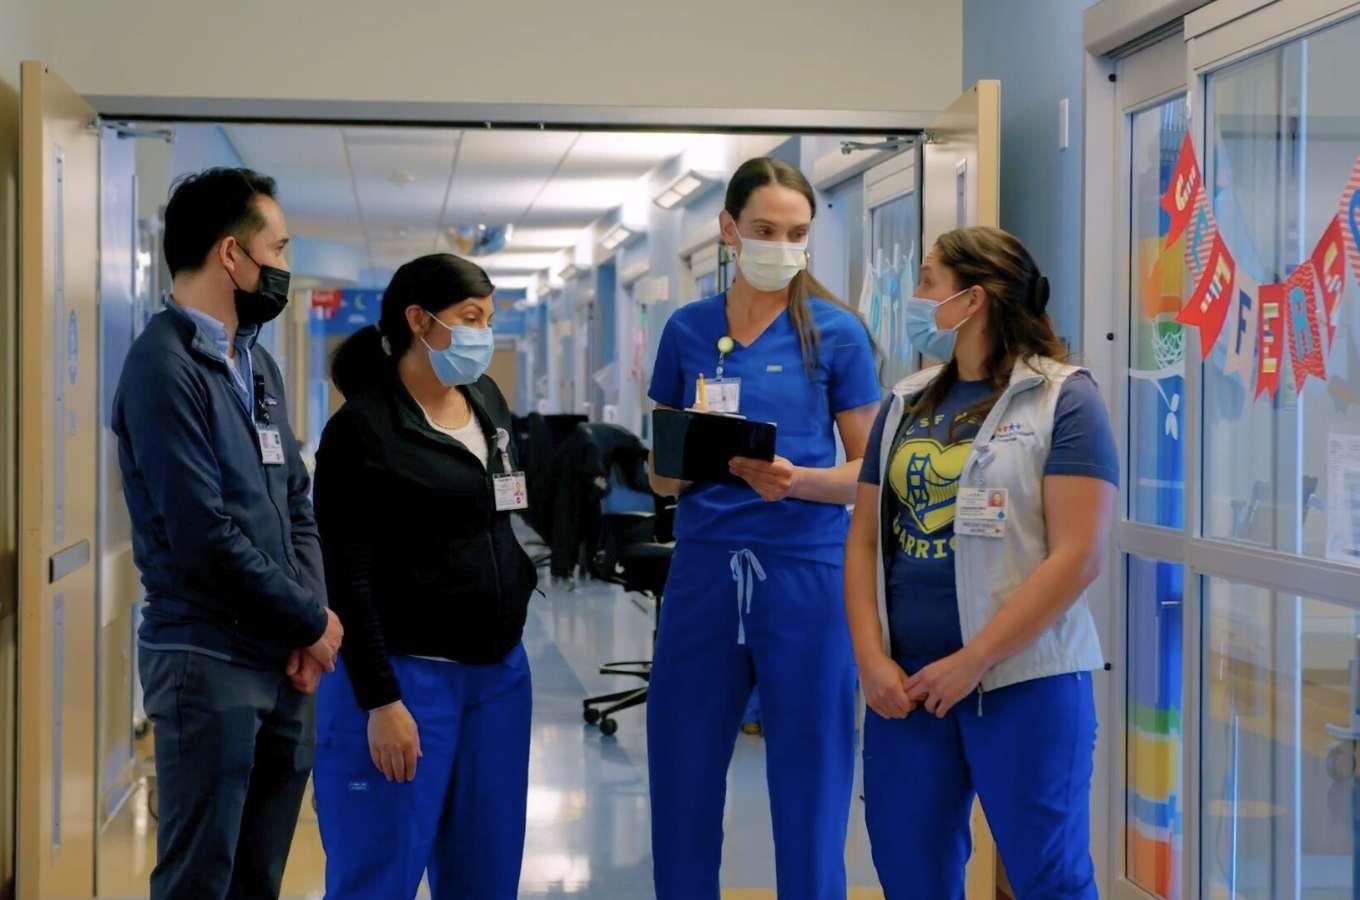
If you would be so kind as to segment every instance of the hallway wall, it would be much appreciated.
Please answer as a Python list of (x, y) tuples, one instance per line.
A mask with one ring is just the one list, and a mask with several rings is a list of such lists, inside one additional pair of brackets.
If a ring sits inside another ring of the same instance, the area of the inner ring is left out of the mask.
[[(1066, 338), (1074, 352), (1080, 350), (1082, 332), (1081, 257), (1082, 225), (1081, 216), (1084, 107), (1083, 73), (1085, 60), (1082, 13), (1094, 0), (963, 0), (963, 82), (968, 85), (982, 79), (1000, 79), (1002, 120), (1001, 148), (1001, 225), (1022, 239), (1052, 283), (1049, 309), (1060, 336)], [(1069, 104), (1069, 148), (1059, 150), (1059, 101), (1066, 98)]]

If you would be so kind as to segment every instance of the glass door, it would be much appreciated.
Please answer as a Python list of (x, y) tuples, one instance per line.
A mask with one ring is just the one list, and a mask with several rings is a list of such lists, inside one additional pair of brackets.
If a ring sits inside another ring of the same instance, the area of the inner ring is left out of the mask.
[[(1184, 525), (1185, 327), (1176, 321), (1187, 279), (1184, 236), (1168, 245), (1170, 218), (1159, 202), (1169, 188), (1190, 120), (1185, 93), (1179, 93), (1126, 115), (1129, 159), (1129, 261), (1126, 373), (1127, 520), (1168, 530), (1170, 540), (1179, 540)], [(1129, 554), (1126, 565), (1126, 659), (1125, 704), (1126, 863), (1129, 879), (1155, 897), (1178, 899), (1183, 853), (1183, 699), (1181, 690), (1184, 570), (1178, 563)]]
[(1107, 653), (1114, 669), (1104, 720), (1109, 722), (1112, 790), (1109, 796), (1110, 860), (1114, 897), (1176, 899), (1183, 897), (1186, 816), (1184, 653), (1186, 574), (1179, 552), (1185, 540), (1186, 328), (1177, 321), (1189, 279), (1185, 236), (1171, 239), (1174, 224), (1161, 203), (1176, 175), (1176, 164), (1190, 126), (1184, 35), (1178, 24), (1167, 36), (1113, 62), (1113, 129), (1117, 162), (1113, 187), (1114, 253), (1103, 262), (1114, 270), (1113, 285), (1119, 300), (1109, 322), (1112, 356), (1107, 377), (1113, 386), (1112, 414), (1124, 461), (1122, 509), (1108, 582), (1113, 600)]
[(869, 245), (866, 277), (869, 281), (866, 308), (861, 310), (884, 357), (884, 380), (886, 385), (893, 385), (919, 367), (920, 355), (911, 345), (905, 334), (904, 302), (914, 294), (921, 254), (921, 213), (916, 152), (914, 148), (874, 168), (864, 175)]
[(1170, 34), (1115, 62), (1115, 261), (1087, 241), (1088, 269), (1109, 265), (1121, 303), (1109, 330), (1125, 462), (1124, 509), (1116, 540), (1121, 576), (1114, 601), (1117, 764), (1126, 792), (1111, 811), (1115, 898), (1324, 898), (1356, 896), (1360, 879), (1360, 482), (1360, 392), (1353, 389), (1360, 344), (1360, 109), (1349, 86), (1360, 80), (1360, 14), (1343, 0), (1278, 0), (1266, 9), (1221, 0), (1190, 16)]
[[(1212, 186), (1212, 214), (1223, 243), (1236, 263), (1239, 285), (1258, 285), (1258, 339), (1252, 367), (1234, 366), (1239, 335), (1229, 324), (1213, 341), (1199, 373), (1202, 388), (1201, 491), (1190, 499), (1197, 505), (1202, 539), (1231, 549), (1222, 566), (1204, 566), (1200, 651), (1201, 729), (1200, 891), (1202, 896), (1331, 898), (1355, 896), (1360, 887), (1360, 789), (1356, 753), (1360, 743), (1360, 640), (1360, 492), (1360, 395), (1355, 390), (1360, 298), (1360, 104), (1352, 87), (1360, 82), (1360, 17), (1340, 3), (1330, 21), (1285, 2), (1268, 22), (1287, 35), (1292, 11), (1313, 29), (1263, 49), (1243, 24), (1196, 38), (1207, 48), (1221, 38), (1245, 50), (1202, 69), (1205, 185)], [(1278, 356), (1267, 348), (1266, 336), (1275, 325), (1280, 336)]]

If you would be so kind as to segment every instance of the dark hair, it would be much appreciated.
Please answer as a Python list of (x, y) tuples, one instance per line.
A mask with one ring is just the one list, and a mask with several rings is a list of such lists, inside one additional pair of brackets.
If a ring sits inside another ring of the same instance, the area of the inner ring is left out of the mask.
[(212, 168), (176, 180), (164, 214), (164, 251), (166, 263), (172, 277), (182, 271), (193, 272), (201, 269), (214, 246), (225, 237), (232, 236), (244, 244), (264, 227), (265, 220), (257, 205), (258, 196), (276, 197), (277, 186), (275, 180), (246, 168)]
[[(759, 157), (747, 161), (739, 167), (727, 186), (724, 209), (734, 220), (738, 219), (755, 192), (762, 187), (777, 185), (796, 191), (806, 198), (814, 219), (817, 211), (816, 197), (812, 186), (797, 167), (781, 159), (769, 157)], [(805, 269), (796, 276), (790, 285), (789, 304), (790, 317), (798, 333), (805, 367), (810, 371), (818, 365), (820, 352), (820, 335), (808, 301), (814, 296), (840, 306), (855, 315), (868, 332), (862, 317)]]
[[(987, 325), (991, 348), (984, 365), (993, 390), (987, 398), (963, 411), (950, 425), (949, 440), (954, 441), (956, 424), (966, 421), (979, 422), (985, 418), (1009, 384), (1015, 362), (1040, 357), (1065, 361), (1067, 350), (1056, 335), (1046, 310), (1051, 287), (1027, 249), (1012, 235), (998, 228), (977, 226), (951, 231), (939, 236), (934, 248), (937, 263), (954, 273), (959, 287), (981, 286), (989, 300)], [(952, 358), (911, 407), (910, 415), (933, 416), (958, 378), (957, 361)]]
[(493, 296), (495, 288), (484, 270), (467, 260), (445, 252), (420, 257), (401, 266), (393, 276), (383, 295), (379, 324), (362, 329), (351, 336), (336, 350), (331, 363), (331, 381), (344, 397), (348, 398), (381, 385), (390, 375), (398, 361), (412, 346), (413, 336), (406, 318), (406, 309), (415, 305), (434, 315), (469, 299)]

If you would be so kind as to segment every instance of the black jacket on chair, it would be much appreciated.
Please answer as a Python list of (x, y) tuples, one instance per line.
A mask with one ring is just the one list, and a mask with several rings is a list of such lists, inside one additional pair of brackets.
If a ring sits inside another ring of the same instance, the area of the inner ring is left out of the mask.
[(489, 472), (465, 446), (430, 427), (422, 411), (398, 380), (348, 400), (327, 425), (318, 451), (314, 501), (320, 531), (331, 605), (346, 628), (342, 655), (360, 705), (368, 710), (402, 698), (389, 661), (389, 655), (435, 656), (467, 664), (491, 664), (504, 658), (520, 641), (538, 574), (513, 533), (510, 512), (496, 512), (492, 477), (505, 471), (496, 434), (511, 432), (511, 414), (494, 381), (484, 377), (464, 390), (490, 448)]

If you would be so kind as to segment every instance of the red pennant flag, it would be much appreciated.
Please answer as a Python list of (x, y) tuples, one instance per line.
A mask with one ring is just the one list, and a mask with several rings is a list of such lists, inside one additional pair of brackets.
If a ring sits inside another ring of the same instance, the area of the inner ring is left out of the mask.
[(1345, 263), (1346, 253), (1340, 217), (1332, 220), (1312, 254), (1311, 261), (1321, 292), (1327, 328), (1327, 348), (1329, 352), (1336, 334), (1336, 319), (1340, 300), (1345, 290)]
[(1202, 175), (1195, 156), (1193, 143), (1188, 132), (1185, 138), (1167, 190), (1161, 201), (1163, 209), (1170, 215), (1170, 227), (1167, 234), (1165, 246), (1170, 247), (1184, 231), (1194, 210), (1196, 194), (1202, 190)]
[(1217, 232), (1217, 226), (1205, 191), (1202, 186), (1195, 191), (1195, 201), (1186, 233), (1187, 237), (1184, 248), (1185, 264), (1193, 280), (1198, 280), (1207, 266)]
[(1264, 393), (1274, 397), (1278, 389), (1283, 353), (1283, 317), (1287, 286), (1279, 284), (1261, 286), (1259, 290), (1259, 313), (1258, 362), (1255, 397), (1260, 398)]
[(1203, 359), (1207, 359), (1222, 330), (1229, 308), (1235, 276), (1235, 262), (1220, 235), (1215, 235), (1213, 248), (1209, 262), (1189, 301), (1176, 318), (1181, 324), (1198, 326), (1200, 332), (1201, 354)]
[(1360, 284), (1360, 157), (1358, 157), (1341, 196), (1339, 217), (1342, 224), (1342, 236), (1357, 284)]
[(1285, 282), (1287, 306), (1284, 311), (1295, 379), (1295, 389), (1301, 394), (1307, 379), (1310, 375), (1325, 381), (1325, 350), (1323, 346), (1315, 286), (1315, 276), (1311, 262), (1303, 262)]

